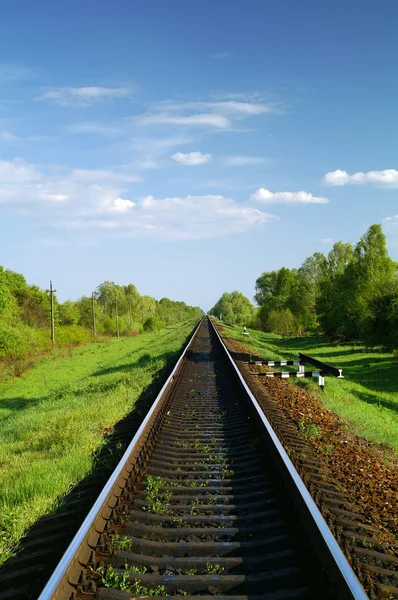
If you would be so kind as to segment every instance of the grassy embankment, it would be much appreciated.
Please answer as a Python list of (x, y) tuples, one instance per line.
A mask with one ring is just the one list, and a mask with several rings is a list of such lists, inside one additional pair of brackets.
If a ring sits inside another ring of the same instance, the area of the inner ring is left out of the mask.
[(15, 545), (29, 526), (57, 505), (62, 497), (75, 484), (87, 475), (93, 467), (96, 452), (105, 442), (106, 435), (115, 423), (131, 410), (136, 400), (167, 361), (180, 350), (184, 341), (195, 325), (195, 321), (189, 321), (182, 324), (171, 326), (156, 333), (145, 334), (132, 338), (113, 339), (76, 348), (67, 357), (62, 351), (44, 359), (22, 379), (15, 379), (14, 384), (0, 384), (0, 564), (11, 554)]
[[(254, 353), (266, 359), (296, 359), (299, 351), (343, 369), (344, 380), (330, 377), (325, 378), (325, 392), (320, 392), (316, 380), (306, 379), (289, 379), (291, 383), (303, 387), (311, 393), (320, 397), (325, 407), (337, 414), (352, 426), (353, 432), (368, 439), (388, 446), (398, 452), (398, 357), (390, 353), (366, 350), (364, 346), (350, 343), (329, 343), (323, 338), (319, 336), (284, 338), (278, 335), (249, 330), (250, 336), (242, 335), (242, 327), (232, 327), (223, 325), (224, 335), (243, 344)], [(314, 369), (307, 365), (306, 370)], [(278, 366), (274, 370), (281, 370)], [(296, 370), (296, 366), (289, 369)], [(288, 370), (289, 366), (282, 369)]]

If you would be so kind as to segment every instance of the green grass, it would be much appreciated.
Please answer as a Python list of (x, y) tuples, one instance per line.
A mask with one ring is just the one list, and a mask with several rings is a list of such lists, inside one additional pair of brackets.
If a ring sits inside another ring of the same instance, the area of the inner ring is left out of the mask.
[(178, 351), (194, 326), (194, 320), (158, 331), (136, 337), (91, 344), (74, 349), (69, 357), (61, 352), (44, 359), (22, 379), (15, 379), (14, 384), (0, 384), (0, 563), (10, 556), (25, 530), (40, 517), (54, 509), (72, 487), (90, 473), (95, 463), (95, 454), (106, 442), (106, 435), (118, 421), (132, 409), (136, 400), (153, 379), (154, 375)]
[[(299, 386), (320, 397), (325, 407), (339, 415), (349, 424), (353, 432), (368, 439), (388, 446), (398, 452), (398, 357), (391, 353), (387, 353), (374, 349), (370, 351), (360, 344), (350, 343), (328, 343), (322, 336), (313, 336), (286, 338), (276, 335), (253, 330), (249, 330), (250, 336), (242, 335), (242, 327), (224, 326), (225, 335), (247, 346), (253, 353), (270, 360), (283, 359), (297, 359), (298, 352), (301, 351), (322, 361), (343, 369), (344, 380), (329, 377), (325, 377), (325, 392), (319, 390), (316, 380), (306, 379), (290, 379), (291, 383)], [(307, 370), (312, 370), (311, 366), (306, 366)]]

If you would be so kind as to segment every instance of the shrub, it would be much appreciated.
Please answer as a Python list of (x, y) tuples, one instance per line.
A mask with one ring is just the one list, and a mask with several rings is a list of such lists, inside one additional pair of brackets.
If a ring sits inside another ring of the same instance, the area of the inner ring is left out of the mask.
[(398, 348), (398, 291), (392, 291), (374, 298), (370, 304), (370, 311), (364, 325), (363, 337), (366, 344), (369, 346), (381, 345), (390, 350)]
[(108, 316), (104, 319), (103, 324), (103, 330), (104, 334), (109, 335), (115, 335), (116, 331), (116, 324), (115, 319), (112, 318)]
[(150, 317), (145, 321), (144, 326), (144, 331), (156, 331), (160, 329), (164, 326), (164, 324), (163, 320), (158, 317)]
[(2, 320), (0, 324), (0, 355), (8, 373), (15, 377), (21, 377), (23, 373), (34, 365), (41, 349), (40, 338), (36, 330), (18, 321), (6, 323)]
[(76, 346), (85, 343), (93, 341), (93, 333), (83, 327), (76, 325), (64, 325), (56, 328), (55, 334), (56, 344), (58, 346), (65, 346), (69, 345)]
[(283, 336), (288, 336), (297, 335), (298, 331), (298, 327), (297, 320), (289, 309), (280, 309), (276, 310), (272, 310), (270, 311), (266, 320), (266, 330)]

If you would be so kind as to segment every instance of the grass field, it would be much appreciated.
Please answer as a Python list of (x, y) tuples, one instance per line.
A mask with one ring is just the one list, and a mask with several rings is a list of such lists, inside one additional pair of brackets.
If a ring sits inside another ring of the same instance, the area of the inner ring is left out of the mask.
[(54, 507), (72, 486), (88, 474), (93, 466), (95, 454), (105, 442), (106, 435), (117, 421), (130, 411), (139, 396), (169, 359), (176, 354), (195, 325), (194, 320), (152, 333), (131, 338), (113, 339), (76, 348), (67, 356), (62, 351), (44, 359), (22, 379), (15, 379), (14, 384), (0, 385), (0, 564), (12, 553), (15, 546), (28, 527)]
[[(325, 392), (320, 392), (316, 380), (306, 379), (290, 379), (292, 384), (301, 386), (321, 398), (325, 406), (342, 417), (346, 422), (350, 423), (354, 432), (370, 440), (387, 445), (398, 452), (398, 357), (393, 354), (367, 350), (361, 345), (349, 343), (332, 344), (318, 336), (283, 338), (278, 335), (249, 330), (250, 336), (242, 335), (242, 327), (232, 327), (223, 325), (224, 335), (245, 345), (258, 355), (268, 359), (296, 359), (299, 351), (343, 369), (344, 380), (329, 377), (325, 378)], [(305, 368), (311, 370), (310, 365)]]

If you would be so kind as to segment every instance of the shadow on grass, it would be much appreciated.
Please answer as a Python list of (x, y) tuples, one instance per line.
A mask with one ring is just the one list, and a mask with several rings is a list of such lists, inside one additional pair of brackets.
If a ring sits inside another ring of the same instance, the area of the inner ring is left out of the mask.
[(375, 395), (364, 392), (356, 391), (355, 394), (358, 398), (360, 400), (370, 405), (374, 405), (379, 407), (383, 407), (398, 413), (398, 402), (384, 398), (379, 397), (375, 397)]
[(398, 376), (396, 363), (389, 363), (378, 366), (373, 364), (367, 369), (350, 367), (349, 376), (351, 380), (369, 389), (379, 392), (398, 392)]
[[(106, 393), (116, 388), (125, 379), (122, 377), (109, 383), (99, 382), (91, 382), (87, 385), (77, 389), (70, 389), (63, 387), (57, 388), (45, 396), (24, 398), (24, 397), (7, 398), (0, 401), (0, 409), (11, 409), (13, 412), (0, 421), (4, 422), (13, 418), (15, 413), (21, 411), (28, 409), (51, 398), (61, 398), (68, 392), (76, 397), (100, 393)], [(130, 373), (136, 368), (143, 368), (149, 365), (152, 360), (166, 361), (166, 363), (172, 359), (175, 353), (169, 351), (157, 356), (154, 360), (148, 353), (141, 356), (137, 361), (116, 366), (102, 369), (90, 375), (90, 377), (95, 377), (117, 373)]]
[(345, 360), (343, 356), (342, 363), (346, 369), (354, 372), (357, 367), (360, 373), (361, 369), (369, 367), (375, 371), (379, 368), (384, 368), (389, 364), (391, 368), (396, 370), (398, 365), (397, 361), (392, 357), (384, 356), (382, 357), (366, 356), (362, 358), (355, 358), (352, 360)]
[(138, 367), (141, 368), (145, 367), (151, 364), (152, 360), (164, 360), (168, 361), (174, 354), (173, 352), (169, 351), (157, 356), (154, 358), (148, 353), (143, 354), (137, 361), (108, 367), (99, 370), (91, 374), (90, 377), (97, 377), (114, 373), (129, 372), (133, 369)]
[[(91, 472), (58, 501), (57, 506), (51, 514), (39, 519), (22, 540), (16, 551), (16, 555), (5, 562), (0, 569), (0, 588), (7, 589), (7, 598), (15, 600), (36, 600), (51, 574), (88, 513), (91, 507), (112, 473), (142, 422), (165, 381), (174, 367), (180, 352), (173, 353), (169, 352), (168, 362), (154, 377), (152, 382), (137, 399), (131, 412), (117, 423), (101, 448), (95, 453)], [(132, 364), (124, 365), (125, 371), (133, 368)], [(27, 568), (31, 569), (33, 576), (25, 574)], [(184, 344), (185, 348), (192, 334), (190, 334)]]
[[(29, 408), (36, 405), (47, 398), (47, 396), (40, 397), (27, 397), (29, 398), (22, 397), (8, 398), (4, 399), (0, 399), (0, 409), (9, 409), (16, 412)], [(8, 419), (13, 417), (13, 413), (2, 419), (1, 418), (1, 422), (4, 422)]]
[[(343, 357), (346, 355), (352, 356), (353, 355), (359, 355), (357, 356), (368, 355), (366, 356), (372, 355), (372, 359), (379, 353), (374, 350), (367, 350), (364, 348), (353, 349), (351, 348), (344, 349), (340, 348), (339, 349), (328, 351), (324, 351), (316, 356), (320, 358), (325, 357)], [(392, 361), (392, 356), (388, 357), (379, 357), (382, 358), (388, 358)], [(380, 352), (379, 354), (384, 354), (385, 356), (386, 352)], [(375, 360), (379, 360), (376, 357)]]

